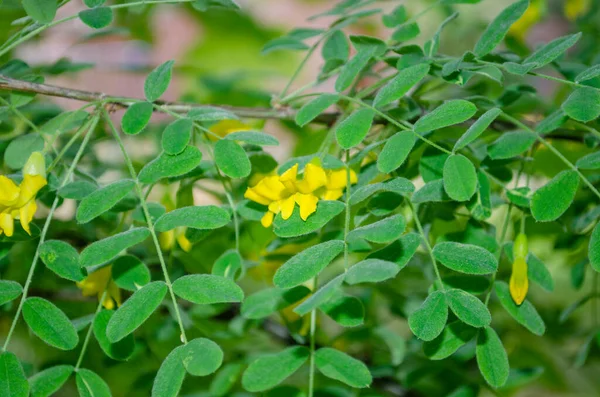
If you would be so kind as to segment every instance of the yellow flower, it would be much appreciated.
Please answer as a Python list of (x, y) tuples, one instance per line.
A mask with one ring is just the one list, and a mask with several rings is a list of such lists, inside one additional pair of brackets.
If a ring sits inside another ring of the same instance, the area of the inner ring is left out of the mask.
[(116, 284), (112, 279), (111, 274), (111, 266), (107, 266), (100, 269), (91, 274), (89, 274), (87, 278), (81, 282), (76, 282), (77, 285), (82, 291), (83, 296), (90, 296), (97, 295), (100, 300), (106, 288), (107, 293), (103, 302), (102, 303), (106, 309), (111, 310), (121, 305), (121, 294), (120, 290)]
[[(220, 137), (224, 137), (229, 134), (234, 132), (250, 130), (252, 128), (239, 120), (223, 120), (216, 123), (209, 127), (209, 130)], [(217, 138), (209, 134), (209, 140), (217, 140)]]
[(581, 16), (588, 12), (592, 4), (591, 0), (566, 0), (564, 6), (564, 13), (567, 19), (571, 21), (575, 21)]
[(44, 157), (40, 152), (34, 152), (30, 157), (23, 168), (23, 179), (19, 187), (10, 179), (3, 175), (0, 175), (0, 235), (5, 234), (9, 237), (13, 235), (14, 231), (14, 220), (19, 219), (21, 225), (28, 234), (31, 234), (29, 225), (33, 218), (37, 209), (35, 198), (36, 194), (47, 184)]
[[(269, 227), (272, 223), (275, 215), (281, 213), (282, 219), (286, 220), (290, 218), (294, 210), (296, 203), (299, 207), (300, 216), (304, 221), (316, 211), (318, 200), (336, 200), (343, 195), (343, 190), (346, 186), (348, 177), (345, 169), (326, 171), (318, 165), (310, 163), (305, 167), (302, 179), (298, 179), (298, 163), (280, 175), (273, 175), (264, 177), (254, 186), (246, 190), (244, 197), (257, 203), (268, 206), (268, 210), (261, 220), (263, 227)], [(357, 183), (357, 177), (352, 169), (350, 175), (350, 183)]]
[(532, 0), (529, 6), (523, 15), (510, 27), (509, 31), (509, 35), (513, 36), (520, 40), (524, 40), (527, 33), (542, 17), (545, 11), (545, 0)]
[(513, 253), (514, 259), (509, 287), (510, 287), (510, 292), (513, 300), (517, 305), (521, 305), (527, 295), (528, 289), (527, 266), (526, 258), (528, 253), (527, 237), (523, 234), (519, 234), (515, 240), (513, 248)]

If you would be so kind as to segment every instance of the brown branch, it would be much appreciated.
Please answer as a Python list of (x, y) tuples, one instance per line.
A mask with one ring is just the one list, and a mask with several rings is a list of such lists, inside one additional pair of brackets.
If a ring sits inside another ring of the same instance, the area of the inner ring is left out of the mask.
[[(62, 87), (46, 84), (40, 84), (12, 78), (0, 75), (0, 90), (33, 93), (49, 96), (64, 98), (86, 102), (107, 101), (107, 103), (118, 107), (125, 108), (136, 102), (143, 100), (138, 98), (112, 96), (104, 93), (81, 90)], [(195, 108), (206, 106), (215, 106), (229, 111), (242, 118), (293, 120), (296, 114), (295, 110), (288, 107), (275, 108), (267, 108), (253, 107), (253, 108), (224, 105), (203, 105), (190, 103), (161, 101), (159, 100), (154, 103), (170, 111), (178, 113), (186, 113)], [(322, 114), (315, 119), (315, 122), (327, 124), (333, 124), (340, 113), (332, 112)]]

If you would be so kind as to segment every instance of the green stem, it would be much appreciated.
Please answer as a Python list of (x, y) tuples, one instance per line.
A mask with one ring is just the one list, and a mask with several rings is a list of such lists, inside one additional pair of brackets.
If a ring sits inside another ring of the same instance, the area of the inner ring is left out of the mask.
[(75, 372), (77, 372), (80, 367), (82, 362), (90, 340), (93, 329), (93, 324), (94, 320), (98, 314), (101, 310), (105, 299), (107, 294), (107, 288), (105, 288), (94, 314), (94, 318), (91, 323), (85, 337), (83, 345), (75, 367)]
[(440, 285), (440, 289), (445, 292), (445, 287), (441, 277), (433, 251), (431, 245), (427, 236), (425, 233), (420, 221), (418, 217), (418, 212), (416, 207), (409, 201), (408, 203), (410, 207), (413, 214), (413, 217), (419, 233), (420, 234), (430, 257), (435, 273)]
[(287, 92), (302, 70), (318, 46), (327, 36), (328, 31), (316, 42), (310, 47), (300, 63), (296, 69), (288, 82), (282, 91), (278, 96), (278, 100), (281, 101), (285, 96)]
[[(310, 314), (310, 328), (309, 333), (310, 345), (309, 347), (310, 351), (309, 374), (308, 397), (313, 397), (314, 395), (315, 364), (315, 353), (316, 325), (316, 319), (317, 313), (316, 309), (313, 309)], [(316, 291), (317, 287), (318, 280), (316, 276), (313, 280), (313, 291)]]
[[(6, 350), (9, 344), (22, 310), (25, 301), (28, 295), (29, 288), (32, 281), (33, 277), (40, 254), (40, 249), (44, 242), (55, 211), (60, 201), (60, 197), (57, 195), (50, 209), (40, 235), (40, 239), (25, 283), (19, 305), (3, 346), (2, 351)], [(99, 119), (99, 115), (97, 113), (93, 119), (87, 134), (82, 143), (72, 163), (60, 184), (60, 187), (65, 186), (70, 179), (91, 137)]]
[[(496, 256), (499, 267), (502, 258), (503, 252), (503, 246), (504, 242), (507, 232), (510, 219), (510, 215), (512, 210), (513, 204), (511, 203), (508, 207), (507, 213), (504, 220), (502, 229), (501, 234), (499, 240), (499, 247), (498, 252)], [(492, 276), (490, 283), (490, 286), (485, 298), (485, 305), (487, 306), (489, 303), (498, 271), (498, 269)]]
[(345, 163), (346, 167), (346, 195), (345, 206), (346, 204), (345, 213), (344, 240), (344, 268), (346, 272), (349, 267), (349, 253), (347, 237), (350, 231), (351, 211), (350, 201), (351, 191), (351, 185), (350, 168), (348, 164), (350, 156), (349, 151), (350, 150), (346, 150), (346, 159)]
[(114, 137), (119, 146), (124, 158), (127, 167), (132, 178), (135, 182), (135, 188), (146, 220), (147, 226), (151, 234), (163, 273), (164, 279), (169, 291), (173, 305), (176, 318), (180, 328), (181, 334), (181, 339), (184, 344), (187, 344), (187, 338), (181, 315), (175, 294), (174, 293), (166, 264), (160, 245), (145, 198), (144, 193), (131, 159), (128, 154), (122, 140), (107, 111), (104, 110), (105, 119), (112, 131)]

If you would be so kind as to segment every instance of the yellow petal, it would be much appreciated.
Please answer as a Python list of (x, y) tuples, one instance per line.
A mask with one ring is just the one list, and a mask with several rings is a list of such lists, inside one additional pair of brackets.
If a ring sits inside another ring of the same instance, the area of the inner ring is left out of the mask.
[(248, 188), (243, 196), (247, 199), (263, 205), (268, 205), (272, 201), (260, 195), (252, 188)]
[(286, 191), (285, 185), (279, 180), (279, 176), (268, 176), (261, 180), (253, 189), (257, 194), (271, 201), (279, 200), (283, 198)]
[(318, 199), (315, 195), (309, 194), (296, 193), (294, 197), (296, 202), (300, 208), (300, 216), (305, 222), (307, 218), (316, 211)]
[(173, 247), (175, 240), (174, 230), (171, 230), (166, 232), (160, 233), (159, 238), (158, 236), (160, 246), (163, 251), (167, 251), (169, 250)]
[(297, 176), (298, 164), (296, 163), (295, 165), (286, 171), (280, 176), (280, 180), (285, 186), (287, 190), (291, 193), (295, 192), (296, 190)]
[(274, 213), (270, 212), (266, 212), (264, 216), (263, 216), (261, 220), (261, 224), (266, 228), (270, 227), (273, 221), (274, 217)]
[(119, 288), (114, 281), (110, 280), (107, 291), (107, 295), (111, 300), (115, 302), (117, 306), (120, 306), (122, 302), (121, 297), (121, 292)]
[(326, 185), (327, 181), (327, 177), (325, 171), (319, 166), (310, 163), (306, 165), (304, 172), (303, 180), (297, 184), (299, 191), (304, 194), (308, 194), (313, 192), (319, 188)]
[(281, 200), (277, 200), (279, 201), (275, 201), (269, 204), (268, 209), (271, 212), (275, 214), (277, 214), (280, 212), (281, 208)]
[(328, 171), (328, 179), (326, 185), (327, 189), (343, 189), (347, 184), (347, 173), (346, 169), (342, 169), (338, 170), (332, 170)]
[(187, 238), (185, 234), (185, 228), (182, 232), (178, 233), (176, 239), (178, 244), (183, 251), (188, 253), (191, 251), (193, 244)]
[(6, 236), (10, 237), (13, 235), (14, 229), (14, 221), (12, 216), (8, 213), (0, 213), (0, 229)]
[(290, 218), (293, 212), (295, 204), (295, 200), (294, 195), (290, 197), (281, 201), (281, 211), (282, 219), (286, 220)]
[(566, 0), (564, 6), (564, 11), (565, 15), (570, 21), (574, 21), (580, 17), (588, 12), (591, 5), (591, 0)]
[(0, 175), (0, 208), (12, 206), (15, 203), (19, 196), (19, 189), (15, 183), (10, 179), (3, 175)]
[(19, 209), (19, 217), (20, 223), (23, 229), (31, 236), (31, 233), (29, 225), (33, 218), (37, 209), (37, 206), (35, 200), (32, 200)]
[(511, 296), (516, 304), (519, 305), (523, 302), (527, 294), (528, 290), (527, 264), (524, 258), (517, 258), (513, 264), (513, 267), (509, 285)]
[[(209, 128), (210, 131), (219, 136), (224, 137), (229, 134), (233, 132), (248, 130), (251, 128), (242, 122), (238, 120), (223, 120), (216, 123)], [(217, 139), (209, 135), (211, 140), (215, 140)]]
[(23, 206), (30, 201), (35, 198), (36, 194), (47, 184), (47, 180), (43, 177), (39, 175), (24, 175), (23, 180), (20, 185), (20, 192), (19, 197), (15, 205), (18, 209)]
[(336, 189), (334, 190), (326, 190), (324, 194), (320, 197), (324, 200), (336, 200), (343, 196), (343, 190), (341, 189)]
[(83, 296), (90, 296), (103, 293), (103, 292), (108, 285), (108, 283), (111, 277), (111, 268), (109, 265), (98, 270), (91, 274), (89, 274), (87, 278), (81, 282), (78, 282), (77, 285), (82, 291)]

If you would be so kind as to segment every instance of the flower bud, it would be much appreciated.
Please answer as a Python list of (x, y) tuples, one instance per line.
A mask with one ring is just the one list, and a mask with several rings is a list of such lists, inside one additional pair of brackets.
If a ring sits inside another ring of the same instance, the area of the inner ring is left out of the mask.
[(521, 233), (522, 234), (519, 234), (515, 240), (513, 248), (513, 254), (515, 258), (526, 258), (528, 254), (528, 243), (526, 235)]
[(23, 175), (39, 175), (46, 178), (46, 166), (44, 157), (41, 152), (33, 152), (22, 169)]

